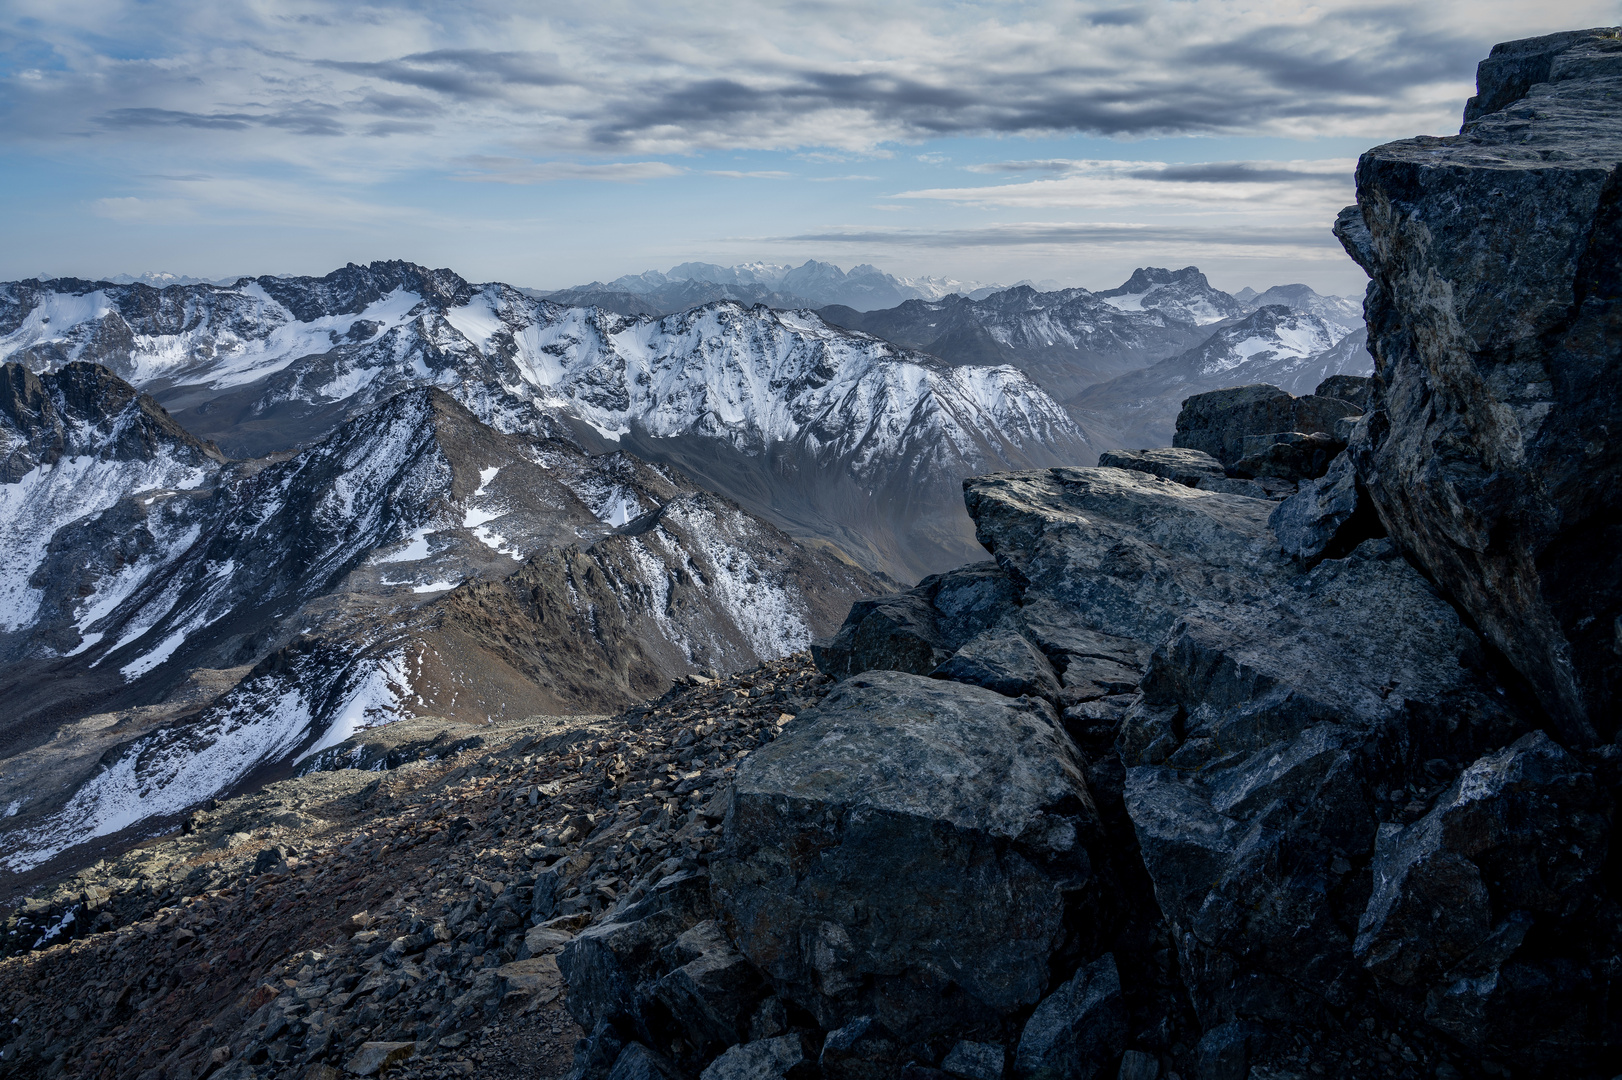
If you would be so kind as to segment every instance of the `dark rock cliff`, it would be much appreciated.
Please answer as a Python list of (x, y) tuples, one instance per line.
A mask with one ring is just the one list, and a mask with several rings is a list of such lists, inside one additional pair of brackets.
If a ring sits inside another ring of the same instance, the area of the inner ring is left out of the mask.
[(1617, 101), (1622, 91), (1622, 43), (1615, 30), (1595, 30), (1499, 45), (1483, 63), (1460, 135), (1389, 143), (1362, 156), (1358, 168), (1358, 205), (1343, 212), (1337, 230), (1348, 250), (1372, 277), (1366, 308), (1378, 372), (1373, 407), (1352, 445), (1358, 473), (1389, 531), (1533, 684), (1560, 733), (1575, 744), (1590, 745), (1615, 738), (1622, 683), (1622, 517), (1622, 441), (1615, 430), (1622, 407), (1622, 137)]

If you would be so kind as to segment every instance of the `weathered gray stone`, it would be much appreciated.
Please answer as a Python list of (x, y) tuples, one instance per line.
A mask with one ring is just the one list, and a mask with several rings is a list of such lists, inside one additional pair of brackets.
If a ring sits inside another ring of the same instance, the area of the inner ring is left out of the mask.
[(280, 848), (272, 846), (262, 849), (257, 855), (251, 872), (255, 875), (273, 873), (285, 875), (289, 872), (285, 857)]
[(1008, 627), (998, 627), (981, 633), (968, 641), (944, 663), (930, 673), (934, 677), (980, 686), (1010, 697), (1026, 695), (1040, 697), (1057, 702), (1060, 690), (1060, 682), (1047, 658), (1018, 631)]
[(1024, 1080), (1085, 1080), (1098, 1076), (1105, 1065), (1122, 1052), (1127, 1036), (1127, 1016), (1114, 956), (1106, 954), (1084, 967), (1038, 1006), (1022, 1030), (1014, 1060), (1014, 1074)]
[(857, 602), (834, 637), (813, 644), (813, 656), (820, 670), (840, 679), (869, 670), (901, 670), (925, 676), (943, 663), (966, 641), (1003, 620), (1015, 604), (1015, 590), (998, 566), (984, 562), (926, 578), (910, 591)]
[(1112, 450), (1101, 452), (1098, 463), (1100, 467), (1111, 467), (1143, 472), (1192, 487), (1198, 487), (1201, 480), (1224, 478), (1226, 474), (1222, 463), (1205, 451), (1188, 448), (1162, 447), (1139, 450)]
[(1373, 388), (1373, 379), (1367, 376), (1359, 376), (1342, 374), (1331, 376), (1320, 382), (1313, 392), (1313, 396), (1332, 398), (1345, 401), (1353, 405), (1360, 413), (1368, 411)]
[(701, 1072), (701, 1080), (781, 1080), (799, 1075), (808, 1064), (800, 1037), (796, 1035), (786, 1035), (730, 1047)]
[(1291, 431), (1243, 437), (1243, 455), (1231, 468), (1234, 476), (1242, 478), (1274, 478), (1298, 482), (1311, 480), (1324, 475), (1330, 464), (1345, 448), (1346, 443), (1325, 432), (1306, 433)]
[(999, 1044), (961, 1040), (955, 1044), (942, 1063), (942, 1070), (967, 1080), (1002, 1080), (1005, 1064), (1005, 1048)]
[(822, 1080), (889, 1080), (896, 1074), (896, 1061), (900, 1048), (892, 1034), (873, 1017), (860, 1017), (827, 1035), (819, 1059)]
[(1126, 1050), (1123, 1054), (1117, 1080), (1157, 1080), (1160, 1073), (1160, 1062), (1154, 1054), (1136, 1050)]
[(1310, 395), (1297, 398), (1276, 387), (1259, 384), (1197, 394), (1186, 399), (1178, 416), (1173, 446), (1203, 451), (1230, 469), (1245, 456), (1244, 438), (1282, 432), (1333, 432), (1336, 420), (1361, 411), (1347, 401)]
[(1251, 479), (1228, 478), (1221, 462), (1203, 451), (1184, 448), (1163, 447), (1140, 450), (1119, 450), (1107, 451), (1100, 455), (1099, 466), (1119, 468), (1146, 473), (1202, 490), (1260, 498), (1269, 498), (1268, 490)]
[(1372, 276), (1366, 307), (1379, 377), (1369, 419), (1351, 444), (1358, 475), (1388, 529), (1533, 685), (1564, 740), (1577, 745), (1611, 740), (1622, 712), (1622, 559), (1622, 441), (1614, 436), (1622, 405), (1622, 182), (1622, 124), (1618, 123), (1622, 41), (1606, 29), (1498, 45), (1478, 71), (1479, 90), (1459, 136), (1393, 142), (1363, 154), (1357, 169), (1358, 205), (1339, 219), (1346, 248)]
[(825, 1028), (837, 1028), (860, 1016), (873, 1016), (904, 1040), (947, 1030), (969, 1036), (1038, 1001), (1047, 982), (1049, 957), (1065, 940), (1066, 896), (1092, 879), (1084, 842), (1097, 828), (1096, 814), (1071, 745), (1047, 702), (896, 672), (870, 672), (847, 681), (746, 760), (738, 771), (721, 850), (710, 859), (712, 880), (724, 924), (744, 955), (766, 972), (780, 994), (814, 1013)]
[(1249, 1060), (1251, 1044), (1255, 1039), (1255, 1033), (1245, 1024), (1234, 1022), (1217, 1026), (1203, 1034), (1196, 1049), (1197, 1080), (1245, 1080), (1250, 1074)]
[(705, 920), (682, 933), (664, 952), (665, 962), (672, 968), (654, 987), (654, 996), (664, 1004), (689, 1041), (700, 1047), (715, 1045), (728, 1047), (747, 1035), (747, 1021), (765, 993), (759, 975), (726, 938), (714, 920)]
[(652, 997), (653, 985), (668, 965), (662, 951), (688, 929), (710, 916), (709, 883), (703, 874), (686, 871), (661, 880), (647, 896), (622, 912), (581, 932), (559, 955), (558, 965), (568, 985), (567, 1005), (571, 1013), (588, 1031), (605, 1022), (643, 1023), (643, 1003)]
[(565, 1075), (565, 1080), (606, 1080), (626, 1044), (615, 1026), (605, 1020), (597, 1023), (576, 1045), (571, 1071)]
[(947, 659), (951, 652), (937, 624), (936, 614), (925, 591), (916, 588), (907, 592), (861, 601), (854, 605), (841, 629), (830, 639), (813, 643), (813, 654), (820, 670), (837, 678), (844, 678), (871, 669), (901, 670), (925, 675)]
[(413, 1057), (416, 1047), (415, 1042), (393, 1042), (379, 1041), (362, 1043), (359, 1049), (344, 1066), (347, 1072), (360, 1076), (375, 1076), (392, 1066)]
[[(1125, 799), (1161, 908), (1176, 927), (1192, 1002), (1210, 1027), (1247, 1015), (1287, 1023), (1322, 1003), (1346, 1002), (1360, 971), (1351, 951), (1352, 932), (1331, 900), (1343, 877), (1371, 856), (1379, 824), (1374, 793), (1411, 776), (1413, 742), (1460, 757), (1515, 737), (1518, 723), (1481, 669), (1479, 643), (1430, 585), (1380, 541), (1369, 541), (1343, 560), (1331, 560), (1298, 577), (1285, 576), (1264, 617), (1244, 608), (1208, 607), (1181, 621), (1153, 659), (1141, 685), (1142, 698), (1124, 720), (1119, 746), (1128, 766)], [(1347, 627), (1381, 626), (1379, 635), (1348, 634)]]
[(1282, 501), (1269, 517), (1269, 525), (1278, 540), (1281, 551), (1302, 562), (1312, 562), (1332, 551), (1342, 530), (1358, 511), (1359, 499), (1355, 471), (1349, 458), (1343, 454), (1335, 459), (1322, 477), (1304, 482), (1296, 494)]
[(607, 1080), (680, 1080), (680, 1073), (671, 1062), (639, 1042), (632, 1042), (625, 1045), (619, 1054), (607, 1076)]
[[(1391, 824), (1381, 828), (1374, 866), (1375, 889), (1361, 920), (1354, 951), (1375, 976), (1402, 985), (1437, 985), (1449, 970), (1482, 947), (1495, 932), (1495, 913), (1518, 911), (1567, 916), (1582, 895), (1581, 887), (1600, 872), (1607, 854), (1610, 808), (1581, 764), (1539, 731), (1468, 766), (1423, 818), (1406, 828)], [(1450, 1034), (1481, 1044), (1489, 1037), (1489, 1027)]]

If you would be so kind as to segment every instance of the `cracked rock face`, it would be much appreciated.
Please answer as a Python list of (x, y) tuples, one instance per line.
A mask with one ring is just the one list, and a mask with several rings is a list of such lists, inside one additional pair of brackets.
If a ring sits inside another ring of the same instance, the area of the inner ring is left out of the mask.
[(1002, 1020), (1037, 1003), (1047, 986), (1049, 957), (1065, 945), (1067, 898), (1096, 886), (1085, 844), (1098, 833), (1097, 816), (1081, 767), (1047, 704), (898, 672), (870, 672), (845, 682), (815, 710), (797, 719), (777, 742), (751, 756), (740, 770), (724, 831), (724, 853), (711, 861), (718, 903), (741, 951), (765, 972), (780, 992), (832, 1029), (863, 1015), (873, 1015), (889, 1029), (912, 1038), (949, 1031), (998, 1033)]
[(1352, 441), (1357, 471), (1387, 528), (1527, 677), (1564, 738), (1585, 746), (1615, 737), (1622, 684), (1622, 566), (1614, 556), (1622, 539), (1622, 442), (1614, 432), (1622, 401), (1622, 147), (1616, 101), (1622, 90), (1622, 42), (1613, 28), (1497, 45), (1478, 71), (1479, 87), (1459, 136), (1405, 140), (1369, 150), (1358, 163), (1358, 206), (1343, 213), (1337, 229), (1347, 249), (1372, 277), (1366, 308), (1378, 373), (1371, 414)]

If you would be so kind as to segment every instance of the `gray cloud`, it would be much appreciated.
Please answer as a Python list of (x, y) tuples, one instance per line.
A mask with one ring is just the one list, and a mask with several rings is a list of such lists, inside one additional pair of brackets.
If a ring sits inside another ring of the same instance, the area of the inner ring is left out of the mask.
[[(890, 143), (960, 136), (1055, 135), (1151, 136), (1345, 134), (1436, 115), (1440, 84), (1453, 96), (1491, 41), (1536, 29), (1537, 14), (1481, 13), (1460, 0), (1372, 9), (1334, 0), (1293, 15), (1264, 6), (1237, 11), (1219, 0), (1079, 3), (1058, 11), (1036, 4), (863, 6), (838, 0), (761, 9), (735, 29), (692, 0), (638, 8), (532, 14), (487, 0), (472, 0), (453, 11), (406, 0), (354, 7), (314, 0), (297, 18), (226, 6), (199, 20), (184, 4), (132, 7), (109, 27), (69, 6), (46, 18), (0, 15), (0, 139), (49, 141), (104, 132), (203, 133), (261, 160), (279, 145), (254, 133), (328, 137), (348, 132), (416, 139), (413, 158), (524, 151), (538, 157), (689, 154), (717, 148), (865, 153)], [(982, 171), (1063, 173), (1062, 162), (1020, 161), (977, 167)], [(110, 40), (144, 43), (140, 46), (110, 51)], [(287, 159), (308, 159), (289, 145)]]
[(938, 248), (1015, 247), (1074, 244), (1123, 244), (1186, 247), (1223, 246), (1254, 248), (1281, 247), (1336, 247), (1336, 242), (1327, 228), (1207, 228), (1143, 224), (1030, 222), (991, 225), (967, 229), (878, 229), (868, 228), (832, 229), (764, 239), (769, 243), (876, 244)]
[(1148, 20), (1148, 13), (1142, 8), (1118, 8), (1095, 12), (1085, 17), (1093, 26), (1136, 26)]
[(1059, 175), (1065, 175), (1074, 171), (1076, 167), (1073, 161), (1062, 159), (1010, 161), (974, 164), (967, 167), (968, 171), (980, 173), (1019, 173), (1038, 172)]
[(333, 136), (345, 134), (345, 129), (334, 117), (335, 109), (313, 106), (305, 108), (262, 113), (234, 112), (201, 113), (148, 107), (133, 107), (110, 110), (95, 119), (99, 124), (109, 129), (152, 128), (186, 128), (221, 131), (240, 131), (255, 127), (280, 129), (303, 135)]
[(476, 100), (500, 97), (511, 87), (550, 87), (568, 84), (575, 80), (558, 72), (551, 57), (531, 52), (501, 52), (477, 49), (444, 49), (406, 55), (393, 60), (377, 62), (314, 60), (316, 66), (431, 91), (454, 99)]
[(1312, 184), (1340, 187), (1348, 187), (1352, 182), (1352, 176), (1243, 162), (1215, 162), (1181, 165), (1169, 165), (1153, 169), (1134, 170), (1124, 174), (1136, 179), (1169, 182), (1228, 183), (1285, 183), (1293, 185)]

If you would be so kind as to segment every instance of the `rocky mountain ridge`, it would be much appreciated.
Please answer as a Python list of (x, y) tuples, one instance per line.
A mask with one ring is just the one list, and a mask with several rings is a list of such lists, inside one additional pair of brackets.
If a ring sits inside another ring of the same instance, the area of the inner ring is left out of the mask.
[[(348, 267), (321, 279), (261, 278), (231, 286), (113, 287), (77, 281), (11, 283), (0, 287), (0, 353), (33, 370), (52, 370), (76, 358), (97, 360), (163, 402), (188, 429), (216, 439), (232, 454), (258, 455), (324, 436), (345, 419), (406, 387), (439, 386), (498, 430), (579, 439), (598, 451), (622, 445), (646, 459), (671, 464), (798, 536), (834, 542), (869, 567), (907, 579), (974, 554), (973, 540), (956, 506), (957, 484), (977, 471), (1092, 459), (1086, 437), (1055, 402), (1012, 367), (958, 367), (826, 324), (814, 315), (719, 302), (663, 318), (629, 318), (594, 308), (562, 308), (499, 284), (473, 286), (454, 274), (398, 262)], [(877, 496), (888, 483), (902, 503), (894, 508)]]
[(620, 452), (592, 457), (571, 441), (495, 431), (438, 388), (407, 390), (344, 423), (329, 437), (303, 453), (234, 463), (188, 436), (156, 403), (104, 369), (78, 361), (44, 377), (6, 364), (7, 385), (27, 390), (5, 402), (13, 466), (34, 465), (9, 485), (13, 615), (0, 638), (0, 680), (10, 704), (3, 746), (1, 856), (12, 871), (29, 870), (78, 844), (159, 819), (345, 738), (352, 731), (426, 710), (471, 722), (524, 713), (615, 709), (659, 692), (682, 671), (742, 667), (804, 648), (813, 634), (836, 623), (851, 600), (884, 588), (836, 554), (806, 548), (724, 499), (696, 489), (683, 476)]
[(891, 310), (864, 312), (829, 307), (820, 313), (825, 319), (963, 364), (1007, 363), (1017, 367), (1066, 406), (1099, 448), (1166, 445), (1179, 404), (1188, 393), (1253, 382), (1269, 382), (1301, 394), (1332, 374), (1368, 374), (1373, 364), (1365, 349), (1361, 307), (1338, 297), (1323, 297), (1304, 285), (1278, 286), (1245, 302), (1215, 289), (1194, 266), (1176, 270), (1141, 268), (1120, 288), (1095, 292), (1079, 288), (1047, 293), (1019, 287), (976, 300), (956, 296), (933, 302), (913, 301)]
[(1218, 326), (1210, 336), (1185, 351), (1148, 366), (1087, 387), (1065, 401), (1066, 409), (1083, 423), (1101, 444), (1137, 447), (1169, 444), (1177, 415), (1188, 397), (1228, 386), (1259, 384), (1273, 385), (1293, 394), (1306, 394), (1325, 379), (1339, 375), (1365, 376), (1372, 368), (1364, 330), (1347, 331), (1310, 312), (1281, 305), (1267, 305)]

